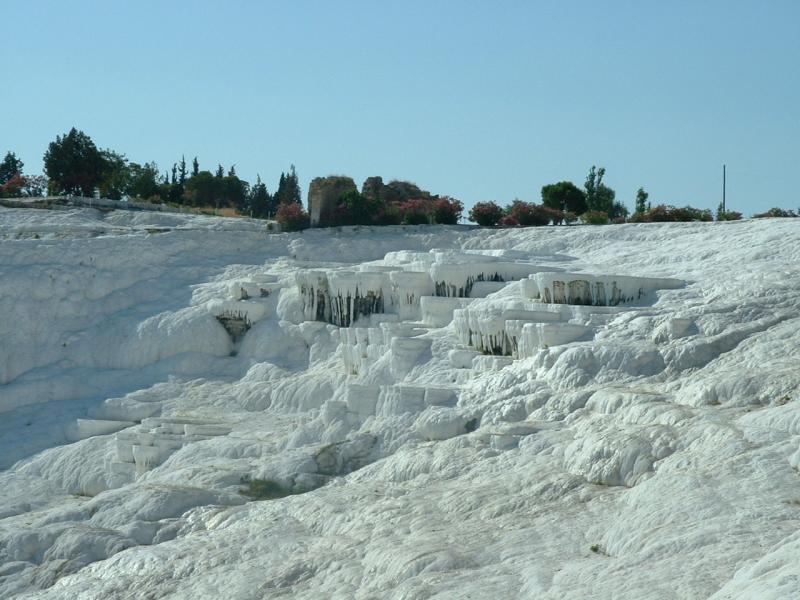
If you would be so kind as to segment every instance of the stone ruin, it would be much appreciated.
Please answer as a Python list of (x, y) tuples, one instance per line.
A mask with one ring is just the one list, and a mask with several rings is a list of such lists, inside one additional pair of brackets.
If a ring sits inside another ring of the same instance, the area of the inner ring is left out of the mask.
[[(352, 177), (337, 175), (314, 178), (310, 183), (308, 195), (308, 203), (311, 227), (324, 227), (331, 225), (331, 216), (341, 196), (348, 192), (357, 191), (356, 185)], [(379, 200), (388, 204), (398, 204), (414, 198), (432, 198), (431, 193), (410, 182), (394, 180), (385, 185), (381, 176), (373, 176), (367, 178), (363, 183), (361, 193), (365, 198), (375, 201)]]
[(345, 176), (331, 176), (314, 178), (309, 184), (308, 201), (311, 227), (324, 226), (329, 225), (330, 217), (337, 204), (340, 197), (350, 191), (357, 191), (356, 185), (352, 178)]

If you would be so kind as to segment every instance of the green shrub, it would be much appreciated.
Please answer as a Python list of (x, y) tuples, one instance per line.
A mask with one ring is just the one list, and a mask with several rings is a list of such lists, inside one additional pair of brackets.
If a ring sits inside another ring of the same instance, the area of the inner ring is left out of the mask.
[(503, 217), (504, 213), (502, 209), (496, 202), (480, 202), (475, 204), (470, 210), (468, 217), (469, 220), (476, 223), (481, 226), (496, 226)]
[(506, 214), (499, 220), (498, 225), (503, 228), (508, 228), (519, 227), (520, 225), (514, 217), (510, 215)]
[(402, 215), (402, 223), (406, 225), (419, 225), (432, 223), (432, 209), (431, 202), (424, 199), (412, 199), (401, 204), (399, 208)]
[(303, 210), (302, 206), (298, 203), (291, 203), (289, 204), (282, 204), (278, 209), (276, 213), (276, 220), (281, 227), (281, 231), (285, 232), (300, 231), (309, 227), (310, 221), (308, 213)]
[(683, 222), (689, 222), (696, 221), (709, 222), (713, 220), (713, 217), (711, 211), (707, 209), (699, 209), (689, 206), (677, 208), (672, 207), (672, 216), (674, 221)]
[(585, 224), (592, 225), (604, 225), (608, 224), (609, 220), (607, 212), (595, 210), (591, 211), (587, 211), (581, 215), (581, 218)]
[(380, 209), (375, 219), (375, 224), (383, 226), (392, 225), (397, 225), (402, 224), (403, 216), (398, 206), (392, 205), (386, 205)]
[(601, 556), (608, 557), (609, 555), (604, 547), (599, 544), (594, 544), (589, 547), (590, 551), (596, 554)]
[(243, 477), (240, 483), (247, 484), (247, 487), (240, 490), (241, 495), (250, 497), (254, 500), (265, 500), (282, 498), (297, 493), (292, 490), (284, 487), (278, 483), (272, 480), (260, 479), (251, 479), (247, 477)]
[(337, 226), (362, 225), (369, 225), (375, 222), (382, 207), (380, 201), (364, 196), (354, 189), (343, 193), (339, 198), (336, 206), (333, 210), (328, 221), (328, 225)]
[(743, 216), (741, 212), (733, 211), (719, 211), (717, 214), (717, 221), (732, 221), (741, 220)]
[(798, 214), (791, 210), (788, 210), (777, 207), (774, 207), (763, 213), (754, 214), (752, 218), (794, 218), (798, 217)]
[(679, 207), (661, 204), (654, 207), (644, 213), (637, 213), (635, 222), (689, 222), (698, 221), (709, 222), (713, 220), (712, 212), (707, 209), (700, 209), (689, 206)]
[(458, 200), (448, 197), (442, 197), (435, 200), (433, 207), (433, 222), (439, 224), (457, 224), (462, 215), (463, 209), (463, 204)]
[(507, 216), (518, 225), (523, 227), (548, 225), (553, 220), (558, 219), (563, 220), (563, 213), (556, 211), (545, 206), (532, 203), (515, 200), (507, 210)]

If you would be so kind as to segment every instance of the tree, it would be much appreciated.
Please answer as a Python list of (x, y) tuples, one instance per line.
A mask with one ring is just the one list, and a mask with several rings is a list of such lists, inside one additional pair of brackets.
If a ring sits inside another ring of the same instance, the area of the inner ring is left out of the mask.
[(629, 215), (629, 210), (625, 205), (618, 201), (613, 202), (611, 209), (608, 214), (609, 218), (616, 223), (623, 222), (626, 220)]
[(199, 172), (199, 163), (197, 157), (194, 157), (192, 165), (192, 177), (196, 176)]
[(181, 160), (179, 164), (178, 174), (179, 174), (178, 178), (178, 182), (183, 190), (187, 177), (187, 171), (186, 162), (183, 154)]
[(597, 194), (597, 204), (598, 210), (604, 211), (611, 217), (614, 211), (615, 199), (615, 191), (603, 184), (598, 187)]
[(127, 158), (123, 155), (106, 148), (101, 153), (103, 163), (101, 177), (98, 186), (102, 197), (110, 198), (116, 200), (121, 199), (123, 195), (127, 194), (130, 183), (130, 173)]
[(605, 170), (602, 166), (598, 171), (594, 164), (590, 169), (589, 173), (586, 178), (584, 186), (586, 194), (587, 203), (590, 209), (594, 211), (594, 207), (597, 187), (601, 184), (605, 171)]
[(502, 218), (504, 214), (503, 210), (496, 202), (480, 202), (475, 204), (470, 211), (468, 215), (469, 220), (476, 223), (481, 226), (496, 226)]
[(635, 210), (636, 213), (644, 213), (648, 210), (647, 205), (647, 200), (649, 195), (641, 186), (637, 191), (636, 195)]
[(183, 195), (185, 191), (184, 187), (178, 183), (178, 170), (177, 163), (173, 163), (171, 171), (171, 179), (169, 179), (165, 187), (166, 197), (170, 202), (180, 204), (183, 200)]
[(224, 169), (222, 165), (218, 163), (218, 167), (217, 170), (215, 174), (215, 177), (220, 178), (220, 179), (224, 177)]
[(587, 209), (593, 211), (601, 211), (610, 216), (612, 212), (615, 196), (614, 190), (604, 185), (602, 181), (605, 173), (605, 168), (601, 167), (598, 170), (593, 164), (585, 181), (586, 201)]
[(89, 136), (73, 127), (66, 136), (57, 136), (56, 140), (50, 143), (43, 160), (45, 172), (50, 180), (51, 189), (56, 193), (64, 193), (88, 196), (92, 196), (95, 188), (101, 180), (104, 164), (103, 157)]
[(24, 164), (13, 152), (8, 151), (5, 156), (2, 162), (0, 162), (0, 185), (4, 185), (15, 175), (22, 175), (22, 172)]
[(297, 173), (296, 174), (295, 166), (292, 164), (290, 168), (290, 172), (287, 185), (289, 201), (295, 203), (302, 203), (302, 196)]
[(541, 195), (543, 204), (552, 209), (564, 212), (568, 211), (578, 215), (586, 211), (587, 207), (586, 202), (586, 194), (571, 182), (566, 181), (556, 183), (543, 186), (541, 190)]
[(291, 165), (289, 173), (285, 175), (282, 171), (277, 190), (274, 194), (276, 205), (295, 203), (301, 203), (301, 193), (298, 181), (298, 177), (295, 170), (295, 166)]
[(282, 171), (276, 191), (274, 195), (274, 200), (277, 207), (285, 203), (281, 200), (285, 194), (286, 185), (285, 180), (285, 175)]
[(183, 200), (196, 206), (213, 206), (218, 209), (229, 206), (234, 207), (242, 212), (248, 209), (249, 184), (235, 176), (227, 176), (219, 177), (207, 171), (200, 171), (195, 177), (187, 178)]
[[(129, 184), (127, 192), (129, 196), (142, 199), (150, 199), (159, 195), (158, 168), (155, 162), (140, 165), (136, 163), (129, 163)], [(165, 195), (164, 199), (168, 198)]]
[(235, 208), (242, 213), (247, 209), (247, 202), (249, 187), (248, 183), (240, 179), (235, 174), (226, 176), (222, 179), (221, 192), (221, 204), (225, 206), (230, 206)]
[(185, 195), (188, 202), (196, 206), (215, 206), (218, 208), (222, 193), (221, 178), (215, 177), (210, 171), (200, 171), (197, 175), (187, 180)]
[(179, 163), (174, 163), (172, 167), (172, 175), (169, 187), (166, 189), (167, 197), (171, 203), (183, 204), (186, 189), (187, 175), (187, 168), (185, 158), (183, 154)]
[(248, 200), (248, 206), (252, 216), (262, 218), (270, 216), (271, 197), (265, 185), (260, 178), (260, 175), (257, 175), (257, 181), (251, 188)]

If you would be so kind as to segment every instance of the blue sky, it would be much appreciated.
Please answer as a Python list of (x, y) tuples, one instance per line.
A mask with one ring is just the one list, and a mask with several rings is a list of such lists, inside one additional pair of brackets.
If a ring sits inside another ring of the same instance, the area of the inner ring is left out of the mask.
[(163, 2), (0, 0), (0, 51), (6, 69), (0, 96), (0, 151), (13, 150), (26, 164), (26, 172), (38, 172), (47, 143), (76, 125), (101, 146), (120, 151), (136, 162), (155, 160), (164, 171), (183, 155), (198, 156), (202, 169), (235, 163), (238, 175), (253, 182), (258, 172), (273, 192), (280, 172), (295, 163), (305, 195), (310, 177), (348, 173), (360, 184), (369, 175), (410, 180), (435, 193), (450, 194), (468, 205), (488, 199), (505, 204), (516, 198), (538, 201), (541, 185), (567, 179), (581, 185), (591, 164), (607, 167), (606, 182), (630, 208), (639, 185), (649, 191), (651, 202), (715, 208), (721, 197), (721, 164), (728, 164), (728, 206), (749, 214), (774, 206), (798, 208), (797, 177), (800, 172), (800, 2), (795, 0), (729, 1), (541, 1), (513, 2), (427, 1)]

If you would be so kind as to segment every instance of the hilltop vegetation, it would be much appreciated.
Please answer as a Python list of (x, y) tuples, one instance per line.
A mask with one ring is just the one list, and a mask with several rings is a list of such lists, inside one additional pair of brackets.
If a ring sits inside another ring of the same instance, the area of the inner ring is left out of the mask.
[[(303, 207), (298, 175), (294, 166), (281, 173), (274, 193), (270, 193), (259, 174), (253, 184), (238, 177), (234, 164), (226, 170), (220, 163), (213, 170), (201, 169), (198, 157), (193, 158), (189, 167), (184, 155), (163, 173), (154, 161), (141, 163), (134, 162), (115, 150), (98, 148), (88, 135), (73, 127), (67, 134), (57, 136), (44, 153), (44, 175), (25, 174), (23, 161), (9, 150), (0, 164), (0, 198), (35, 197), (47, 194), (60, 195), (99, 196), (116, 200), (125, 199), (202, 208), (260, 218), (276, 218), (284, 231), (296, 231), (311, 226), (456, 224), (462, 220), (464, 206), (462, 202), (447, 195), (434, 194), (408, 181), (392, 180), (385, 184), (380, 176), (367, 177), (359, 190), (352, 178), (340, 174), (312, 179), (308, 197), (308, 213)], [(595, 225), (656, 222), (725, 221), (742, 219), (742, 213), (719, 206), (714, 216), (710, 210), (662, 203), (652, 206), (647, 192), (641, 186), (636, 192), (633, 214), (605, 182), (606, 168), (592, 165), (581, 188), (566, 180), (541, 187), (539, 204), (516, 199), (504, 207), (493, 201), (477, 202), (468, 213), (468, 220), (482, 226), (497, 227), (522, 227), (581, 223)], [(752, 217), (798, 217), (794, 211), (776, 207)]]
[(259, 175), (253, 185), (237, 176), (234, 164), (226, 170), (220, 163), (214, 170), (201, 170), (198, 158), (194, 157), (189, 167), (184, 156), (172, 164), (171, 168), (162, 172), (154, 161), (142, 163), (133, 162), (123, 154), (110, 149), (99, 149), (86, 133), (73, 128), (50, 143), (43, 158), (45, 176), (28, 175), (23, 172), (24, 163), (12, 152), (8, 152), (0, 166), (0, 197), (40, 196), (48, 193), (54, 195), (74, 195), (90, 197), (97, 193), (102, 197), (117, 200), (125, 198), (143, 201), (198, 207), (212, 207), (216, 209), (234, 209), (239, 213), (261, 218), (273, 217), (281, 205), (301, 202), (301, 193), (294, 164), (285, 173), (281, 172), (275, 193), (270, 193)]

